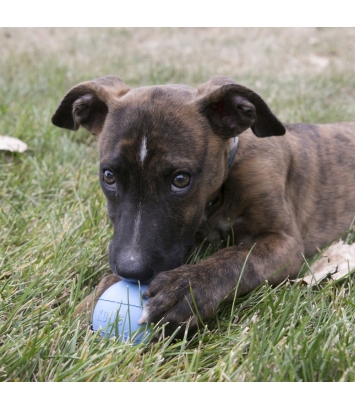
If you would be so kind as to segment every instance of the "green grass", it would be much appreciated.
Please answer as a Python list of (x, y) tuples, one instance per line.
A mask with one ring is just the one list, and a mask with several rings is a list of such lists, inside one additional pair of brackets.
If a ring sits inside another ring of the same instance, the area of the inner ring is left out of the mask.
[[(7, 381), (297, 381), (355, 381), (355, 287), (350, 279), (337, 283), (327, 283), (312, 288), (288, 283), (273, 289), (265, 285), (230, 306), (223, 306), (208, 325), (191, 338), (175, 341), (168, 338), (153, 344), (133, 346), (100, 339), (90, 331), (90, 318), (80, 320), (71, 318), (75, 305), (94, 289), (101, 277), (109, 272), (107, 248), (112, 234), (97, 176), (98, 166), (96, 141), (83, 130), (73, 133), (53, 127), (49, 119), (66, 90), (78, 82), (107, 74), (117, 74), (132, 86), (181, 82), (196, 85), (215, 75), (227, 75), (259, 92), (282, 121), (334, 122), (354, 120), (355, 104), (355, 29), (146, 29), (62, 30), (0, 29), (0, 135), (12, 135), (25, 141), (31, 149), (24, 154), (0, 154), (0, 381)], [(315, 60), (313, 55), (327, 60)]]

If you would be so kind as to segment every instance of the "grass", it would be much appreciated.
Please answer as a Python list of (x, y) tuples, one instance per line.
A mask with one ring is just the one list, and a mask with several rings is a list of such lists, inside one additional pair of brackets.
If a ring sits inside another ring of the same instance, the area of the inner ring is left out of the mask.
[(96, 141), (83, 130), (73, 133), (53, 127), (49, 119), (66, 90), (78, 82), (107, 74), (118, 74), (131, 86), (181, 82), (196, 85), (217, 74), (229, 76), (259, 92), (282, 121), (334, 122), (354, 120), (355, 104), (355, 29), (205, 29), (0, 29), (0, 134), (19, 137), (31, 148), (26, 154), (0, 154), (0, 381), (342, 381), (355, 381), (355, 287), (350, 279), (313, 288), (287, 283), (273, 289), (265, 285), (230, 306), (223, 306), (210, 323), (191, 338), (178, 341), (168, 339), (152, 344), (133, 346), (100, 339), (90, 331), (90, 318), (83, 320), (71, 318), (75, 305), (92, 291), (100, 278), (109, 272), (107, 249), (112, 231), (107, 218), (104, 199), (99, 187)]

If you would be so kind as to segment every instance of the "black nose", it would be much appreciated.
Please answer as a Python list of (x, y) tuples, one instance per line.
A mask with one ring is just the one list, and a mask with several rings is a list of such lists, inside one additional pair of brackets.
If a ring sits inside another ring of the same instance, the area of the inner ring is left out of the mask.
[(146, 282), (150, 280), (153, 275), (153, 271), (145, 261), (142, 257), (132, 256), (129, 252), (124, 254), (118, 255), (114, 269), (115, 273), (122, 278), (131, 281), (137, 281)]

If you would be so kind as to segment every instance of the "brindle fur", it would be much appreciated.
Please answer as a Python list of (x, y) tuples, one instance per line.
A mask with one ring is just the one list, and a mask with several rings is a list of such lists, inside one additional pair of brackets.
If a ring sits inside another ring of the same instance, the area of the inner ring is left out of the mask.
[[(319, 248), (347, 230), (355, 214), (355, 189), (353, 168), (355, 163), (355, 123), (345, 123), (318, 125), (300, 124), (281, 124), (257, 94), (225, 77), (216, 77), (196, 89), (186, 86), (169, 85), (129, 89), (118, 77), (105, 77), (73, 87), (60, 104), (52, 120), (56, 126), (76, 130), (81, 125), (99, 137), (100, 180), (107, 199), (108, 213), (115, 230), (109, 253), (110, 264), (114, 274), (104, 278), (96, 292), (89, 295), (78, 308), (79, 313), (94, 302), (107, 288), (122, 277), (150, 281), (147, 293), (148, 298), (141, 322), (168, 323), (166, 330), (170, 332), (189, 321), (190, 331), (198, 325), (198, 317), (204, 321), (213, 315), (221, 303), (234, 297), (236, 285), (238, 296), (250, 292), (265, 281), (275, 284), (296, 276), (303, 262), (303, 255), (310, 256)], [(235, 245), (220, 250), (198, 265), (183, 265), (188, 255), (203, 238), (214, 243), (227, 240), (228, 236), (234, 237)], [(171, 192), (171, 179), (176, 170), (191, 173), (191, 184), (184, 193)], [(229, 138), (240, 135), (238, 148), (232, 168), (228, 167)], [(103, 172), (108, 169), (114, 173), (116, 182), (112, 188), (103, 182)], [(147, 141), (147, 154), (142, 163), (140, 155), (143, 138)], [(198, 309), (198, 315), (193, 312), (195, 305)], [(245, 263), (244, 273), (239, 276)]]

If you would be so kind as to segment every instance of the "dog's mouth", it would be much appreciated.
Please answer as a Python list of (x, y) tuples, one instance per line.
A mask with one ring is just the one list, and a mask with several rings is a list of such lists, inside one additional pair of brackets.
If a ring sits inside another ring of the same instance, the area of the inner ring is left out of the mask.
[(130, 275), (119, 273), (115, 270), (113, 270), (113, 273), (121, 279), (126, 281), (128, 282), (135, 283), (139, 282), (142, 284), (149, 284), (157, 274), (153, 274), (149, 276), (145, 276), (139, 273), (134, 272), (133, 274), (128, 274)]
[(112, 269), (113, 273), (120, 278), (129, 282), (134, 283), (139, 282), (143, 284), (149, 284), (160, 272), (171, 270), (178, 267), (182, 265), (180, 262), (179, 264), (172, 265), (162, 268), (154, 270), (149, 268), (143, 271), (143, 268), (135, 269), (132, 265), (132, 269), (128, 271), (122, 271), (122, 268), (118, 270), (117, 266)]
[(126, 278), (116, 274), (115, 272), (115, 276), (116, 275), (121, 279), (131, 283), (138, 283), (138, 282), (142, 284), (148, 284), (152, 281), (153, 277), (152, 277), (148, 279), (138, 279)]
[(191, 247), (179, 246), (178, 250), (175, 246), (169, 254), (159, 255), (155, 252), (152, 254), (147, 254), (141, 253), (133, 255), (129, 252), (118, 252), (116, 255), (113, 251), (113, 247), (111, 242), (109, 253), (109, 261), (113, 273), (122, 279), (131, 282), (140, 282), (146, 284), (150, 283), (158, 274), (164, 271), (168, 271), (183, 265), (186, 261)]
[(112, 267), (111, 265), (113, 273), (122, 279), (131, 282), (135, 282), (148, 283), (152, 280), (154, 276), (154, 271), (150, 267), (133, 260), (125, 261), (127, 260), (121, 260)]

